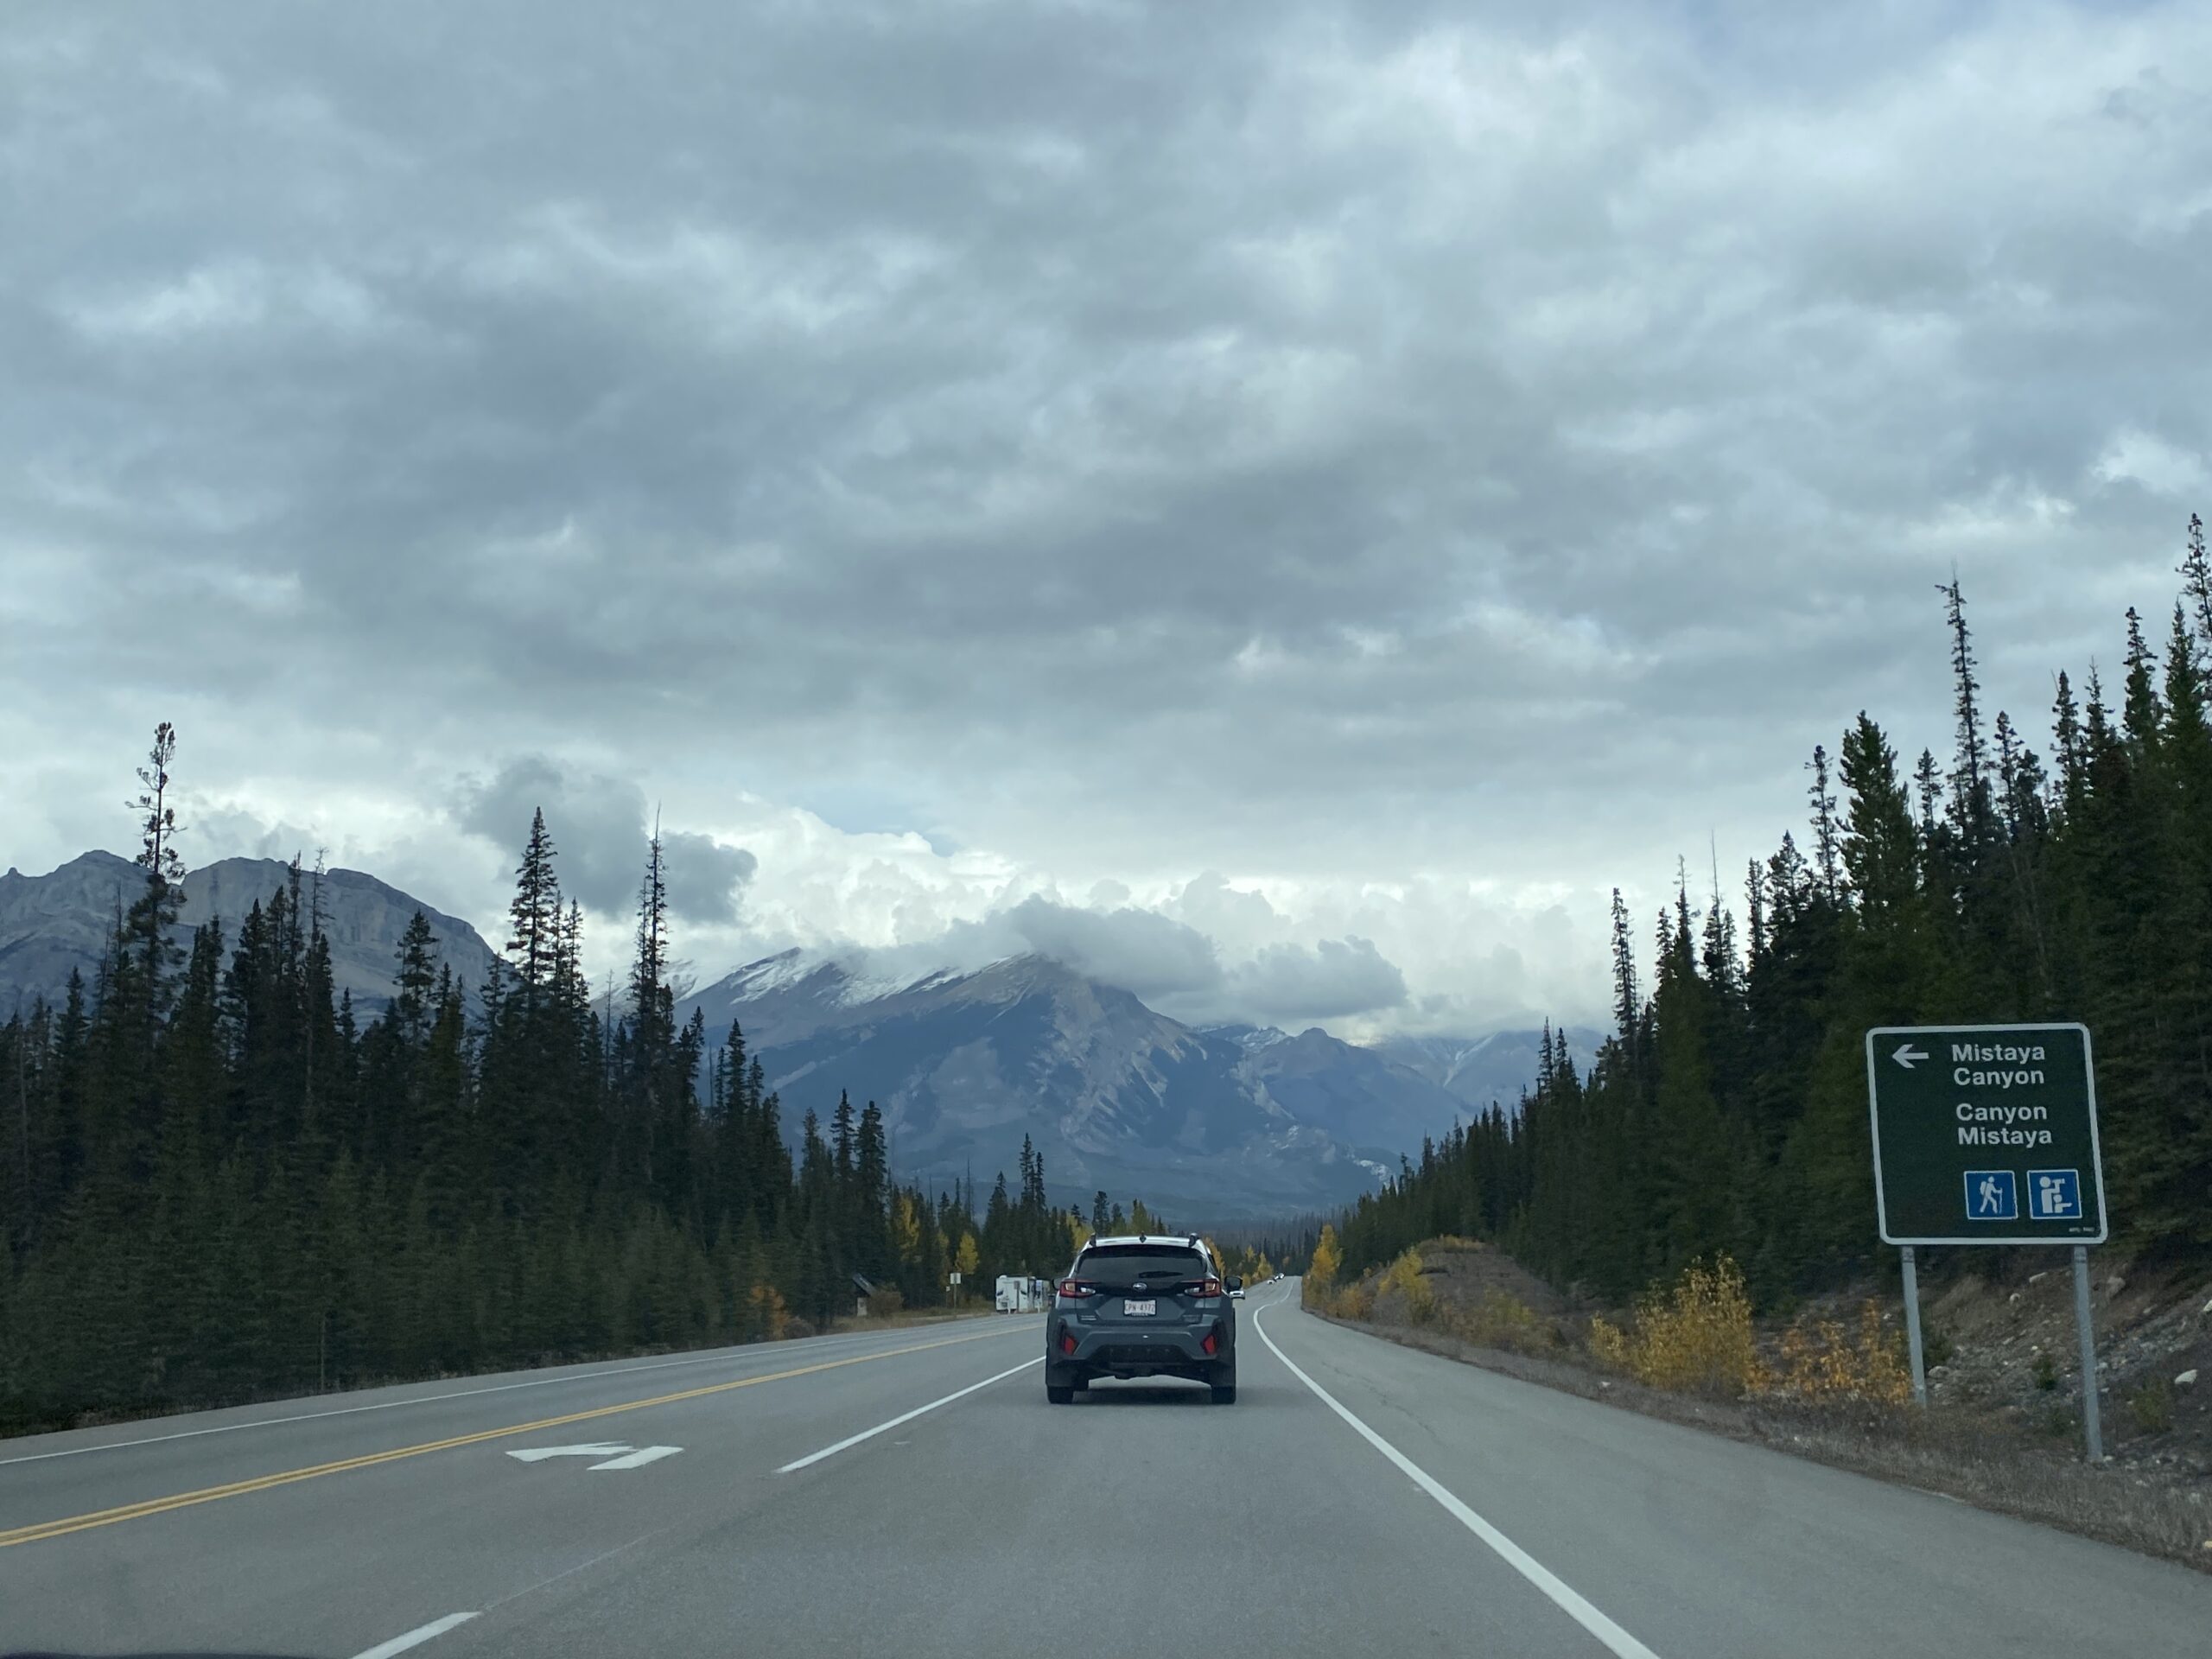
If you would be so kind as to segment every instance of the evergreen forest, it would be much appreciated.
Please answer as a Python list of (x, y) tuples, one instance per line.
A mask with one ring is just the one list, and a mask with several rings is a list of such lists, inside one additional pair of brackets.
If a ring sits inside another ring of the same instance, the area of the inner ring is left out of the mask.
[(1964, 596), (1955, 578), (1940, 589), (1955, 697), (1952, 754), (1905, 757), (1866, 711), (1808, 760), (1806, 823), (1743, 872), (1739, 899), (1678, 879), (1671, 903), (1643, 924), (1612, 895), (1612, 1032), (1585, 1074), (1548, 1033), (1536, 1080), (1512, 1112), (1496, 1106), (1450, 1134), (1338, 1220), (1344, 1271), (1363, 1272), (1422, 1239), (1447, 1233), (1498, 1242), (1545, 1277), (1617, 1300), (1724, 1251), (1742, 1265), (1755, 1295), (1770, 1306), (1891, 1258), (1877, 1243), (1863, 1033), (1879, 1026), (2081, 1020), (2090, 1029), (2113, 1243), (2155, 1258), (2212, 1254), (2212, 575), (2201, 519), (2191, 518), (2180, 569), (2183, 591), (2160, 626), (2128, 610), (2117, 679), (2057, 673), (2044, 752), (2005, 711), (1986, 707)]
[(678, 1025), (671, 973), (663, 846), (646, 847), (627, 986), (594, 1001), (583, 977), (582, 909), (563, 897), (543, 812), (531, 823), (518, 868), (505, 960), (482, 985), (463, 985), (438, 966), (431, 925), (418, 912), (399, 944), (391, 1002), (365, 1019), (334, 987), (315, 874), (298, 866), (230, 938), (182, 914), (173, 729), (164, 723), (138, 776), (143, 891), (118, 917), (96, 976), (0, 1024), (0, 1432), (412, 1377), (803, 1334), (856, 1313), (858, 1274), (874, 1287), (870, 1309), (986, 1306), (997, 1274), (1058, 1274), (1087, 1231), (1125, 1220), (1101, 1192), (1088, 1217), (1046, 1203), (1043, 1158), (1025, 1141), (1014, 1185), (1001, 1173), (980, 1205), (971, 1179), (937, 1192), (896, 1179), (879, 1107), (842, 1100), (826, 1124), (808, 1112), (793, 1136), (741, 1028), (709, 1052), (699, 1018)]

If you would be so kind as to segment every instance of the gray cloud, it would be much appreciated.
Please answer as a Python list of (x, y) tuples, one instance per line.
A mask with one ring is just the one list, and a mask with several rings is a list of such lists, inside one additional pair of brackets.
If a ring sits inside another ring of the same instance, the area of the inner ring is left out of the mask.
[(1061, 962), (1087, 976), (1129, 990), (1143, 999), (1211, 990), (1221, 983), (1222, 971), (1212, 942), (1194, 930), (1144, 908), (1124, 907), (1100, 912), (1065, 906), (1034, 895), (1004, 914), (1003, 920), (1030, 950)]
[[(1421, 1007), (1558, 1004), (1599, 945), (1591, 894), (1663, 888), (1677, 851), (1764, 852), (1798, 811), (1800, 759), (1861, 706), (1940, 747), (1948, 725), (1936, 582), (1957, 565), (1974, 606), (1989, 698), (2037, 728), (2052, 669), (2111, 652), (2122, 607), (2163, 605), (2182, 523), (2208, 488), (2211, 109), (2186, 73), (2212, 55), (2203, 7), (1788, 9), (1326, 4), (1198, 9), (1167, 32), (1147, 7), (662, 5), (604, 51), (611, 7), (410, 3), (302, 16), (223, 7), (119, 20), (60, 8), (0, 23), (1, 170), (22, 234), (1, 244), (0, 784), (27, 868), (107, 837), (112, 782), (156, 717), (179, 717), (194, 776), (265, 823), (331, 822), (349, 860), (431, 870), (461, 855), (423, 825), (485, 755), (544, 754), (565, 880), (597, 909), (627, 910), (642, 856), (643, 777), (696, 844), (671, 865), (682, 912), (714, 943), (779, 873), (743, 866), (754, 806), (868, 797), (873, 826), (912, 827), (957, 906), (874, 843), (791, 837), (810, 874), (776, 900), (795, 936), (853, 931), (857, 893), (877, 943), (1014, 906), (1027, 890), (1143, 893), (1241, 963), (1264, 946), (1372, 937)], [(1369, 894), (1480, 883), (1513, 948), (1452, 935), (1449, 906), (1372, 925)], [(505, 768), (463, 810), (512, 860), (537, 780)], [(1567, 898), (1573, 932), (1527, 921)], [(1158, 972), (1198, 971), (1154, 936)]]
[(1194, 929), (1149, 909), (1125, 905), (1099, 910), (1071, 906), (1040, 893), (1031, 893), (1018, 901), (893, 947), (846, 951), (873, 977), (916, 976), (945, 966), (970, 969), (999, 959), (1024, 955), (1043, 956), (1102, 982), (1129, 991), (1149, 1001), (1218, 990), (1224, 978), (1214, 942)]
[(722, 844), (708, 836), (689, 832), (668, 831), (663, 836), (668, 873), (665, 886), (671, 913), (675, 918), (712, 925), (736, 925), (741, 918), (740, 893), (757, 870), (757, 859), (747, 849)]
[(518, 861), (535, 811), (543, 810), (556, 851), (556, 868), (563, 889), (594, 911), (616, 916), (636, 908), (645, 857), (645, 798), (636, 784), (592, 775), (572, 776), (552, 760), (536, 755), (511, 760), (489, 779), (472, 781), (461, 791), (456, 817), (462, 828), (510, 851), (510, 863)]
[(1227, 999), (1243, 1011), (1271, 1024), (1310, 1023), (1395, 1008), (1408, 1000), (1407, 982), (1399, 969), (1382, 956), (1370, 939), (1324, 939), (1312, 948), (1288, 944), (1268, 945), (1230, 976)]
[[(1298, 1024), (1385, 1013), (1408, 1002), (1407, 984), (1402, 972), (1365, 938), (1261, 944), (1230, 944), (1155, 910), (1125, 905), (1103, 909), (1073, 906), (1033, 893), (1019, 903), (900, 947), (847, 952), (867, 976), (895, 980), (950, 966), (969, 969), (1007, 956), (1035, 954), (1060, 963), (1092, 979), (1130, 991), (1175, 1016), (1196, 1023), (1230, 1021)], [(1204, 889), (1207, 877), (1189, 885)]]
[[(518, 861), (535, 811), (543, 810), (556, 850), (556, 868), (564, 891), (594, 911), (615, 917), (637, 911), (650, 835), (645, 792), (633, 782), (571, 771), (541, 755), (512, 760), (490, 779), (469, 780), (460, 791), (454, 817), (467, 832), (512, 849)], [(749, 851), (720, 843), (709, 835), (664, 830), (664, 888), (671, 918), (711, 925), (734, 925), (740, 918), (739, 893), (756, 871), (757, 861)]]

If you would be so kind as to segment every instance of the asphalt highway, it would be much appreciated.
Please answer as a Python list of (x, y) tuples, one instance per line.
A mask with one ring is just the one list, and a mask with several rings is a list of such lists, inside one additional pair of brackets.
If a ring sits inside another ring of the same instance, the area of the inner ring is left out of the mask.
[(2212, 1579), (2102, 1545), (1546, 1390), (1364, 1337), (1304, 1315), (1288, 1282), (1256, 1288), (1240, 1307), (1240, 1401), (1217, 1408), (1194, 1385), (1109, 1382), (1065, 1408), (1044, 1400), (1039, 1319), (1003, 1317), (691, 1355), (389, 1389), (0, 1442), (0, 1653), (281, 1655), (349, 1659), (726, 1655), (1109, 1656), (1487, 1655), (1504, 1659), (2148, 1659), (2212, 1653)]

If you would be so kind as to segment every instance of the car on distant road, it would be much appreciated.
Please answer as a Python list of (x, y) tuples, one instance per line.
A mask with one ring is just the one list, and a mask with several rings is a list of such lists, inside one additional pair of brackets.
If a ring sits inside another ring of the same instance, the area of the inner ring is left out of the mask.
[(1063, 1405), (1099, 1377), (1175, 1376), (1208, 1384), (1214, 1403), (1232, 1403), (1236, 1398), (1235, 1313), (1231, 1298), (1243, 1288), (1240, 1278), (1225, 1275), (1203, 1239), (1195, 1236), (1142, 1235), (1095, 1238), (1084, 1246), (1055, 1293), (1046, 1326), (1046, 1382), (1048, 1401)]

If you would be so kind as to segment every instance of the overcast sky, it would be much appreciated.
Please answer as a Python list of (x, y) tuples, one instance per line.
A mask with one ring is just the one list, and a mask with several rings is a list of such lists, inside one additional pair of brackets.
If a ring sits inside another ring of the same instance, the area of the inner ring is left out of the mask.
[(190, 859), (318, 848), (494, 930), (531, 806), (543, 804), (606, 964), (621, 951), (649, 816), (670, 835), (679, 953), (706, 976), (784, 944), (894, 947), (900, 962), (1047, 950), (1185, 1013), (1372, 1033), (1600, 1013), (1606, 890), (1619, 883), (1647, 917), (1682, 858), (1730, 886), (1801, 817), (1804, 756), (1866, 706), (1912, 751), (1948, 742), (1939, 580), (1964, 580), (1991, 692), (2044, 743), (2052, 671), (2115, 657), (2126, 605), (2163, 616), (2189, 512), (2212, 510), (2212, 7), (2177, 5), (1165, 3), (1014, 0), (128, 6), (12, 3), (0, 24), (0, 863), (41, 872), (94, 844), (130, 851), (129, 772), (156, 719), (177, 722)]

